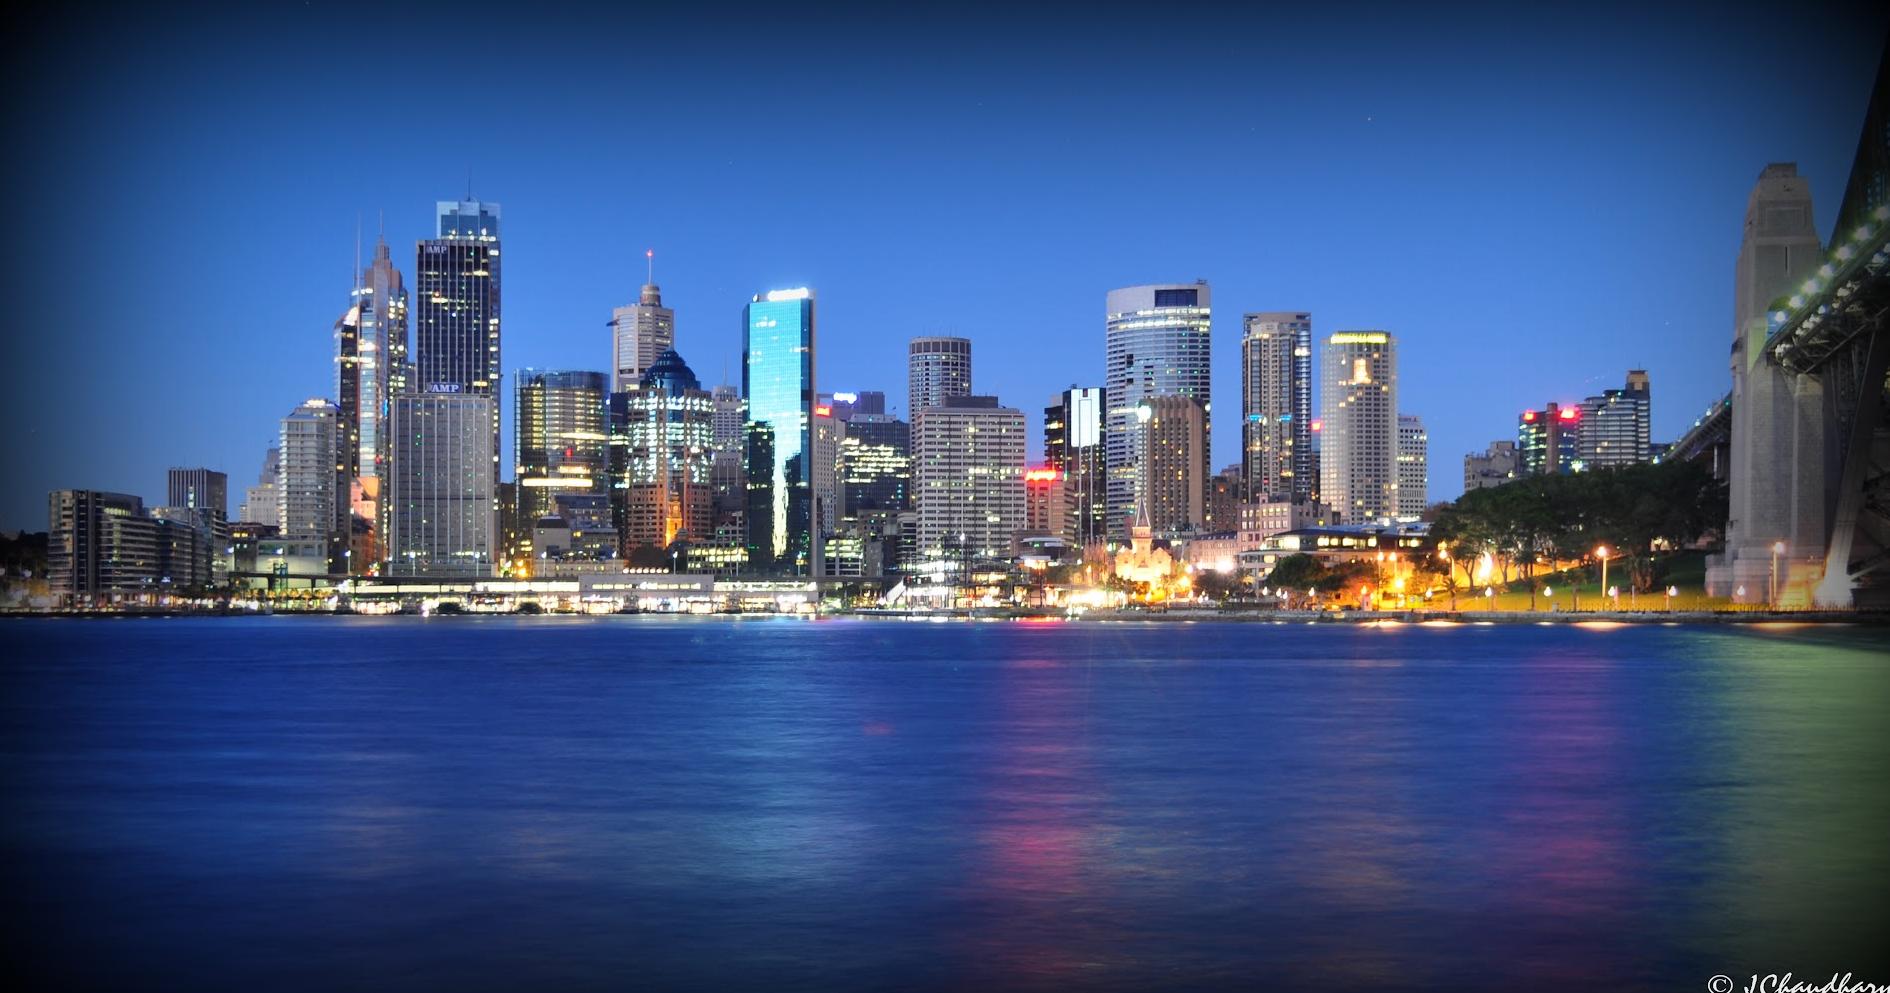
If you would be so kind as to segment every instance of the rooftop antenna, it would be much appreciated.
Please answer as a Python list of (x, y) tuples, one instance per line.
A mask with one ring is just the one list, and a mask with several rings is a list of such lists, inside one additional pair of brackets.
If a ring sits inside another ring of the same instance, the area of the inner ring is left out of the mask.
[(647, 274), (646, 283), (654, 285), (653, 274), (653, 249), (646, 249), (646, 256)]
[(467, 193), (466, 200), (469, 202), (473, 200), (472, 171), (472, 167), (468, 163), (467, 172)]

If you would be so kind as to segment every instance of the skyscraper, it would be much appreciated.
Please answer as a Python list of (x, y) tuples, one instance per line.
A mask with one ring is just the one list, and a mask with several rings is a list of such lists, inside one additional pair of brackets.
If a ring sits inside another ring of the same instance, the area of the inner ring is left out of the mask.
[(1247, 499), (1260, 502), (1309, 499), (1312, 489), (1310, 424), (1312, 417), (1312, 324), (1309, 312), (1264, 312), (1246, 314), (1243, 319), (1242, 366), (1243, 468)]
[(330, 571), (345, 571), (349, 514), (349, 478), (344, 471), (340, 449), (339, 409), (333, 402), (317, 398), (304, 402), (282, 419), (279, 438), (280, 462), (277, 485), (278, 519), (281, 538), (327, 542)]
[(1347, 524), (1395, 517), (1397, 513), (1397, 404), (1395, 339), (1384, 331), (1341, 331), (1326, 339), (1322, 361), (1321, 499)]
[(607, 487), (606, 376), (601, 372), (523, 369), (516, 372), (515, 478), (519, 487), (517, 528), (526, 534), (537, 521), (553, 514), (556, 497), (561, 494), (605, 493)]
[(496, 468), (490, 457), (489, 436), (496, 396), (475, 393), (417, 392), (395, 397), (389, 423), (392, 445), (388, 497), (388, 572), (396, 576), (490, 576), (494, 571), (497, 553)]
[(744, 310), (743, 390), (748, 402), (746, 451), (748, 496), (745, 518), (751, 567), (762, 572), (806, 574), (815, 561), (812, 497), (814, 479), (813, 412), (815, 396), (815, 323), (813, 291), (800, 288), (759, 293)]
[(627, 448), (627, 471), (621, 496), (623, 509), (618, 515), (625, 551), (641, 547), (666, 548), (678, 541), (702, 543), (713, 537), (715, 434), (715, 400), (676, 351), (667, 349), (646, 367), (637, 383), (620, 395)]
[(902, 511), (911, 507), (912, 467), (909, 423), (882, 413), (872, 414), (856, 413), (846, 424), (839, 461), (839, 471), (844, 517), (855, 517), (867, 511)]
[(1578, 457), (1585, 469), (1629, 465), (1650, 461), (1652, 456), (1650, 435), (1651, 393), (1649, 378), (1645, 370), (1629, 370), (1624, 388), (1604, 390), (1601, 394), (1586, 398), (1581, 405), (1581, 429), (1577, 444)]
[[(349, 309), (337, 323), (337, 400), (345, 443), (344, 470), (357, 481), (362, 500), (353, 511), (372, 527), (376, 539), (369, 546), (377, 546), (385, 528), (382, 499), (389, 456), (385, 427), (391, 398), (408, 390), (409, 360), (408, 299), (401, 273), (394, 267), (385, 238), (376, 242), (373, 259), (362, 271), (352, 294)], [(355, 562), (357, 572), (371, 563)]]
[(611, 392), (622, 392), (640, 383), (643, 373), (656, 359), (674, 347), (674, 312), (662, 305), (659, 287), (653, 283), (653, 269), (650, 282), (642, 286), (637, 304), (614, 308), (610, 322), (613, 360), (611, 379)]
[(471, 200), (437, 203), (437, 237), (418, 243), (416, 266), (418, 296), (413, 390), (425, 393), (492, 396), (489, 449), (496, 479), (500, 453), (501, 322), (500, 205)]
[(1204, 410), (1194, 398), (1181, 395), (1163, 395), (1147, 398), (1138, 412), (1144, 445), (1140, 461), (1147, 524), (1158, 534), (1201, 529), (1206, 521), (1202, 449), (1206, 447)]
[(1415, 518), (1421, 515), (1428, 505), (1428, 435), (1419, 416), (1400, 414), (1398, 418), (1397, 489), (1397, 517)]
[[(1190, 284), (1155, 284), (1111, 290), (1106, 299), (1105, 391), (1109, 403), (1105, 425), (1108, 530), (1116, 537), (1128, 537), (1138, 505), (1146, 497), (1139, 462), (1145, 448), (1140, 411), (1145, 400), (1173, 394), (1190, 397), (1200, 403), (1211, 438), (1210, 351), (1211, 293), (1205, 280)], [(1199, 480), (1212, 473), (1208, 446), (1204, 445)]]
[(280, 445), (272, 445), (267, 449), (263, 466), (259, 474), (257, 484), (246, 489), (243, 504), (239, 507), (238, 518), (246, 523), (265, 524), (279, 533), (280, 521), (277, 491), (280, 471)]
[(971, 343), (969, 339), (958, 337), (927, 336), (911, 339), (908, 349), (909, 396), (907, 415), (912, 418), (924, 407), (941, 405), (949, 398), (969, 395), (971, 391)]
[(1021, 410), (999, 407), (995, 397), (948, 397), (943, 404), (917, 410), (913, 426), (915, 494), (919, 518), (917, 538), (921, 555), (927, 560), (952, 564), (953, 568), (1009, 559), (1014, 535), (1026, 527), (1024, 470), (1026, 453), (1025, 420)]
[(712, 389), (714, 454), (711, 472), (714, 492), (715, 542), (721, 546), (745, 544), (745, 529), (742, 522), (746, 503), (745, 428), (747, 405), (738, 387), (724, 384)]
[(1105, 391), (1098, 387), (1083, 388), (1073, 387), (1054, 396), (1044, 411), (1044, 446), (1046, 463), (1061, 473), (1065, 498), (1069, 504), (1065, 519), (1070, 529), (1066, 537), (1080, 548), (1107, 540), (1106, 467), (1104, 439)]
[(1563, 407), (1551, 401), (1543, 410), (1525, 410), (1519, 417), (1517, 443), (1520, 475), (1533, 476), (1572, 473), (1582, 468), (1578, 452), (1582, 410), (1578, 407)]

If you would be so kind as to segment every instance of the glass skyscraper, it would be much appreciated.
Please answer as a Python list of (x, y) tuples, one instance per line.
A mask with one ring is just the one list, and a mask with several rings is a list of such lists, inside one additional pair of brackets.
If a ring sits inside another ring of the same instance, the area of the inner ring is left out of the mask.
[(1242, 467), (1246, 498), (1257, 503), (1308, 499), (1316, 486), (1311, 465), (1312, 374), (1312, 321), (1309, 313), (1265, 312), (1245, 314), (1242, 347)]
[(500, 360), (501, 324), (499, 204), (470, 200), (437, 203), (437, 237), (418, 243), (416, 266), (418, 296), (413, 391), (424, 393), (482, 395), (491, 397), (490, 456), (496, 472), (500, 455)]
[(813, 478), (813, 410), (816, 398), (814, 300), (812, 291), (802, 288), (757, 295), (744, 311), (743, 392), (747, 399), (747, 544), (751, 566), (763, 572), (805, 574), (815, 559), (811, 509)]
[[(1188, 396), (1202, 405), (1205, 436), (1211, 437), (1210, 366), (1211, 296), (1205, 280), (1190, 284), (1157, 284), (1111, 290), (1106, 299), (1105, 397), (1109, 403), (1105, 422), (1106, 496), (1110, 535), (1127, 538), (1137, 509), (1146, 495), (1140, 462), (1145, 447), (1143, 401), (1162, 395)], [(1209, 445), (1203, 445), (1200, 480), (1212, 475)]]
[(519, 486), (516, 528), (525, 533), (542, 518), (553, 515), (558, 494), (606, 493), (606, 374), (592, 371), (557, 371), (527, 369), (516, 371), (515, 478)]

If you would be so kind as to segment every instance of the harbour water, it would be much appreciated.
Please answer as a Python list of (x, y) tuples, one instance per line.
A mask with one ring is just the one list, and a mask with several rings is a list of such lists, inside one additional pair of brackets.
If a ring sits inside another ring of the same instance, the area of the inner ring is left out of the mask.
[(0, 625), (5, 811), (0, 825), (10, 964), (39, 988), (236, 990), (553, 989), (1469, 989), (1700, 990), (1716, 975), (1890, 981), (1882, 939), (1890, 896), (1890, 662), (1881, 628), (994, 623), (635, 617), (295, 618), (16, 621)]

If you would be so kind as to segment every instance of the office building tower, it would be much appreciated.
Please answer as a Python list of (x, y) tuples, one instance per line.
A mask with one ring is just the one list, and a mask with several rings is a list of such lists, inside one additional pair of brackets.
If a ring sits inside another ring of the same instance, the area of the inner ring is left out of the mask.
[(1145, 520), (1156, 534), (1200, 530), (1206, 521), (1204, 462), (1201, 451), (1206, 445), (1205, 413), (1200, 403), (1188, 395), (1157, 395), (1144, 400), (1138, 416), (1144, 447), (1140, 460)]
[(918, 411), (927, 407), (941, 405), (949, 398), (971, 395), (971, 343), (968, 338), (929, 336), (911, 339), (908, 350), (908, 371), (909, 377), (908, 416), (915, 416)]
[(917, 539), (922, 557), (948, 571), (974, 568), (1009, 560), (1013, 536), (1025, 526), (1025, 417), (1018, 409), (999, 407), (994, 396), (947, 397), (942, 404), (917, 410), (912, 427), (916, 503), (919, 517)]
[(1069, 508), (1063, 471), (1047, 466), (1025, 469), (1025, 525), (1021, 535), (1065, 538), (1070, 530)]
[(625, 553), (638, 548), (668, 548), (678, 542), (702, 543), (713, 539), (715, 436), (716, 401), (677, 352), (668, 349), (647, 366), (639, 380), (620, 396), (627, 461), (620, 496), (623, 509), (617, 513)]
[[(1108, 525), (1112, 537), (1128, 538), (1136, 512), (1146, 496), (1139, 460), (1146, 447), (1141, 412), (1145, 401), (1158, 396), (1180, 395), (1196, 400), (1204, 415), (1204, 436), (1211, 436), (1210, 361), (1211, 293), (1205, 280), (1190, 284), (1155, 284), (1112, 290), (1106, 296), (1105, 390), (1108, 403), (1105, 425), (1106, 493)], [(1212, 472), (1207, 445), (1202, 446), (1197, 482)]]
[(815, 396), (815, 325), (813, 291), (801, 288), (758, 294), (744, 310), (743, 390), (748, 402), (746, 450), (748, 499), (745, 515), (750, 567), (764, 573), (807, 575), (815, 560), (812, 502), (814, 480), (813, 411)]
[(227, 474), (205, 468), (182, 468), (174, 467), (168, 470), (167, 485), (167, 506), (203, 511), (219, 519), (227, 520)]
[(494, 479), (499, 475), (501, 390), (501, 334), (500, 205), (470, 199), (436, 204), (437, 237), (418, 242), (416, 263), (415, 352), (411, 390), (424, 393), (492, 396), (489, 445)]
[(1582, 469), (1578, 452), (1578, 442), (1581, 429), (1581, 409), (1577, 407), (1563, 407), (1551, 401), (1543, 410), (1526, 410), (1519, 416), (1517, 442), (1521, 475), (1534, 476), (1572, 473)]
[(1399, 414), (1397, 421), (1398, 440), (1396, 517), (1405, 518), (1418, 518), (1428, 505), (1428, 436), (1421, 419), (1415, 415)]
[(1263, 312), (1244, 314), (1242, 350), (1242, 399), (1243, 471), (1246, 491), (1252, 501), (1310, 499), (1312, 489), (1310, 426), (1312, 415), (1312, 324), (1309, 312)]
[(1384, 331), (1341, 331), (1326, 338), (1322, 360), (1322, 401), (1320, 441), (1321, 501), (1331, 507), (1343, 524), (1383, 520), (1397, 515), (1397, 403), (1395, 339)]
[(141, 499), (131, 495), (89, 490), (58, 490), (49, 494), (48, 579), (51, 592), (69, 604), (85, 604), (110, 593), (138, 591), (147, 587), (155, 574), (157, 554), (155, 529), (148, 526)]
[(341, 461), (339, 411), (334, 403), (320, 398), (308, 400), (282, 419), (279, 438), (280, 460), (277, 487), (279, 537), (292, 540), (322, 541), (327, 543), (329, 567), (332, 572), (346, 572), (350, 513), (348, 502), (349, 482)]
[(1106, 467), (1104, 437), (1106, 398), (1102, 387), (1081, 388), (1073, 386), (1052, 398), (1044, 413), (1044, 447), (1046, 464), (1062, 473), (1066, 498), (1070, 504), (1066, 517), (1069, 530), (1066, 538), (1081, 548), (1107, 540)]
[(1226, 467), (1207, 480), (1204, 497), (1205, 517), (1205, 528), (1210, 531), (1225, 532), (1237, 530), (1240, 506), (1247, 501), (1245, 483), (1246, 477), (1244, 465), (1236, 464)]
[[(381, 514), (384, 479), (389, 456), (385, 427), (391, 398), (408, 390), (408, 298), (401, 273), (394, 267), (387, 242), (378, 238), (372, 261), (362, 270), (352, 290), (349, 308), (336, 323), (337, 357), (336, 395), (340, 418), (343, 471), (357, 483), (351, 489), (351, 509), (375, 537), (365, 548), (378, 558), (378, 537), (386, 526)], [(355, 556), (355, 571), (363, 571), (373, 563)]]
[(278, 498), (278, 483), (280, 467), (280, 447), (273, 445), (267, 451), (257, 484), (246, 489), (243, 504), (238, 507), (238, 520), (254, 524), (266, 524), (279, 530), (280, 526)]
[(1651, 394), (1648, 374), (1643, 370), (1629, 370), (1624, 388), (1604, 390), (1601, 394), (1586, 398), (1581, 405), (1581, 428), (1577, 444), (1577, 455), (1584, 468), (1588, 470), (1649, 462), (1652, 458), (1650, 434)]
[(515, 373), (515, 480), (518, 486), (518, 524), (527, 529), (542, 517), (552, 516), (556, 496), (567, 493), (603, 493), (607, 490), (606, 374), (590, 371), (522, 369)]
[(407, 576), (475, 577), (494, 575), (498, 552), (496, 467), (490, 457), (490, 424), (497, 396), (476, 393), (416, 392), (394, 398), (389, 424), (392, 444), (388, 496), (388, 573)]
[(612, 392), (623, 392), (640, 383), (643, 373), (661, 355), (674, 347), (674, 313), (662, 305), (659, 287), (654, 284), (652, 269), (649, 282), (642, 286), (637, 304), (614, 308), (609, 325), (611, 329), (613, 362), (610, 388)]
[(746, 499), (746, 476), (744, 444), (747, 405), (737, 386), (720, 384), (711, 391), (713, 407), (713, 459), (711, 473), (713, 495), (715, 542), (722, 545), (742, 545), (745, 541), (743, 522)]
[(1515, 441), (1499, 440), (1492, 442), (1484, 452), (1468, 454), (1464, 459), (1464, 491), (1468, 492), (1472, 490), (1500, 486), (1517, 478), (1519, 474), (1519, 464), (1517, 448)]
[(815, 538), (815, 568), (817, 576), (827, 574), (821, 558), (821, 542), (825, 537), (837, 533), (843, 512), (838, 469), (840, 451), (847, 424), (833, 416), (830, 407), (816, 405), (813, 434), (812, 519)]
[(864, 415), (886, 416), (885, 395), (882, 391), (822, 393), (816, 404), (829, 407), (834, 417), (843, 422), (850, 422), (855, 416)]
[(842, 515), (851, 519), (869, 511), (902, 511), (911, 507), (912, 467), (909, 426), (905, 421), (880, 413), (871, 414), (857, 413), (846, 424), (839, 457), (839, 473), (842, 492)]

